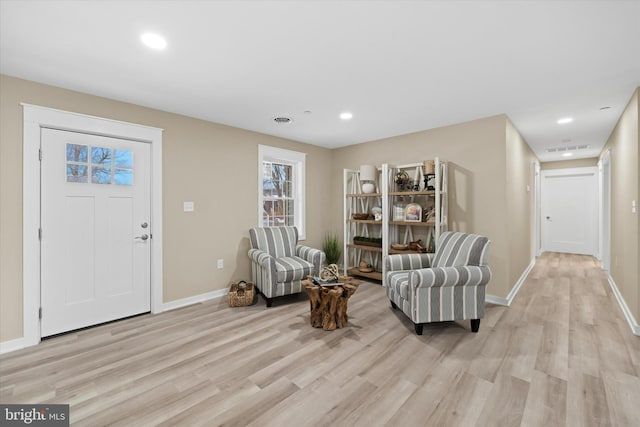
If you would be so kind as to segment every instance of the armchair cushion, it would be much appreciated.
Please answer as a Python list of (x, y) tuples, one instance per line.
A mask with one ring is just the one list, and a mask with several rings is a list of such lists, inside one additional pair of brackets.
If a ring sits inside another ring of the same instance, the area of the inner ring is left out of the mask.
[(314, 269), (314, 265), (311, 263), (297, 256), (289, 257), (274, 258), (277, 275), (277, 282), (290, 282), (294, 280), (301, 280), (307, 277)]

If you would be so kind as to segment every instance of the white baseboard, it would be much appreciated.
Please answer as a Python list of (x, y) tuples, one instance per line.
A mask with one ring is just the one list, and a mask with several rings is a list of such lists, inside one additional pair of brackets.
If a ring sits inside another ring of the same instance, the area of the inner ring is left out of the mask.
[[(224, 297), (228, 293), (228, 289), (222, 289), (198, 295), (166, 303), (162, 307), (162, 311), (168, 311), (214, 299)], [(24, 342), (24, 338), (19, 338), (17, 339), (1, 342), (0, 343), (0, 354), (8, 353), (25, 348)]]
[(497, 305), (508, 306), (510, 305), (508, 299), (495, 296), (494, 295), (486, 294), (485, 297), (485, 302), (488, 303), (496, 304)]
[(24, 342), (24, 338), (20, 338), (16, 339), (2, 342), (0, 342), (0, 354), (8, 353), (11, 352), (25, 348)]
[(510, 306), (512, 303), (531, 270), (535, 265), (536, 260), (537, 259), (533, 258), (516, 283), (509, 293), (506, 298), (498, 297), (493, 295), (487, 294), (485, 297), (485, 302), (506, 306)]
[(628, 323), (633, 334), (640, 337), (640, 326), (634, 317), (627, 305), (624, 299), (618, 289), (613, 278), (612, 278), (610, 274), (607, 274), (607, 278), (611, 289), (614, 294), (623, 313)]
[(163, 311), (168, 311), (184, 307), (190, 305), (195, 304), (214, 299), (223, 297), (227, 295), (229, 289), (222, 289), (218, 290), (173, 301), (163, 304)]

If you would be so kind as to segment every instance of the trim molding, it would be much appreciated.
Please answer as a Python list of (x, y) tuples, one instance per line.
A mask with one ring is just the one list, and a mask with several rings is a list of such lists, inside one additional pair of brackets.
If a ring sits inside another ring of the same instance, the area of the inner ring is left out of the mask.
[(161, 313), (163, 297), (163, 278), (162, 187), (162, 129), (104, 118), (21, 103), (23, 110), (23, 184), (22, 188), (23, 212), (23, 343), (25, 347), (39, 344), (41, 338), (40, 323), (38, 312), (40, 305), (40, 242), (38, 238), (41, 205), (40, 194), (40, 164), (38, 153), (41, 143), (41, 128), (48, 128), (113, 137), (151, 143), (151, 227), (152, 232), (150, 277), (151, 283), (151, 313)]
[(621, 294), (618, 289), (616, 284), (610, 273), (607, 273), (607, 279), (611, 289), (616, 298), (621, 309), (628, 323), (633, 334), (640, 337), (640, 326), (634, 317)]
[(507, 296), (506, 298), (498, 297), (493, 295), (487, 294), (485, 298), (485, 302), (506, 306), (510, 306), (515, 298), (520, 289), (526, 280), (527, 276), (535, 265), (536, 261), (535, 256), (531, 261)]
[(185, 298), (169, 302), (163, 304), (163, 311), (168, 311), (199, 303), (207, 301), (214, 299), (221, 298), (227, 295), (229, 289), (221, 289), (214, 291), (210, 292)]
[(24, 339), (25, 338), (20, 338), (16, 339), (2, 342), (0, 342), (0, 354), (8, 353), (11, 352), (19, 350), (25, 348)]

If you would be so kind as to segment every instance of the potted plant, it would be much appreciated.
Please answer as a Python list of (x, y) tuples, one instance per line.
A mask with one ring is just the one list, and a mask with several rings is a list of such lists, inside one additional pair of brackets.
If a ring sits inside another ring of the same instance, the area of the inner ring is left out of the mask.
[(324, 239), (323, 246), (323, 250), (326, 256), (327, 264), (337, 264), (342, 254), (342, 244), (340, 240), (337, 235), (333, 234), (326, 234)]

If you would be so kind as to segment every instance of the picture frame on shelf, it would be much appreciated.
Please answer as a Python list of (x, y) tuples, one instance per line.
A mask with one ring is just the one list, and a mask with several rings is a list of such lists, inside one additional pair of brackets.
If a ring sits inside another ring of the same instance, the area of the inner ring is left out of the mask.
[(422, 222), (422, 208), (420, 204), (414, 203), (410, 203), (405, 207), (404, 220), (406, 222)]

